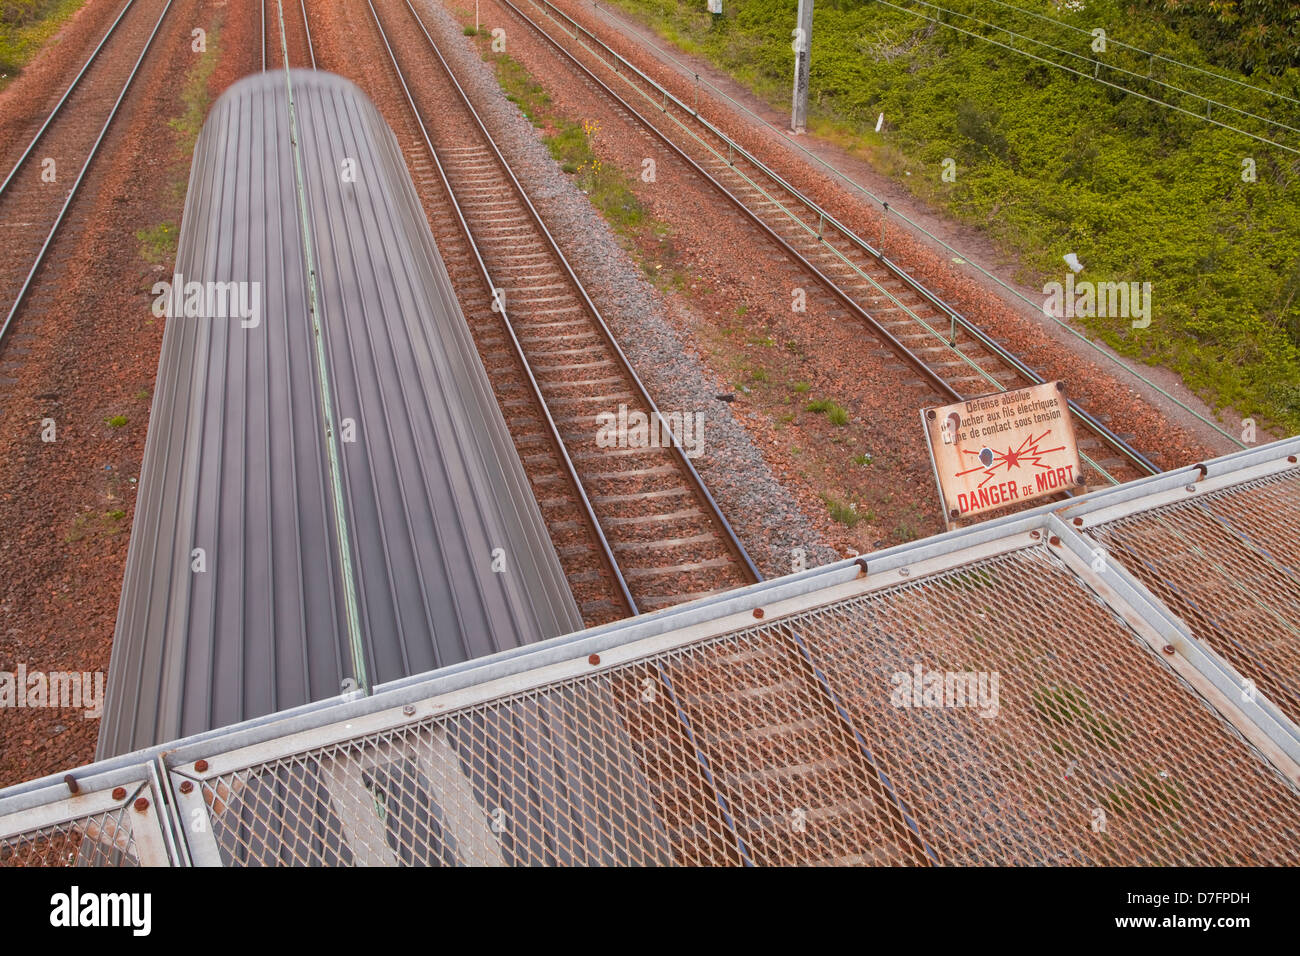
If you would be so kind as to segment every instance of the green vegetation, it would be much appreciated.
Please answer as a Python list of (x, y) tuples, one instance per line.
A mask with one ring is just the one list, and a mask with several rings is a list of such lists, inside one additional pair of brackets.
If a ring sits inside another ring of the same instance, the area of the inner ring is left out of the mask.
[(197, 56), (195, 64), (186, 74), (182, 91), (182, 98), (186, 110), (181, 116), (169, 120), (169, 126), (178, 133), (179, 147), (187, 157), (191, 155), (210, 104), (209, 81), (219, 59), (218, 53), (221, 29), (219, 23), (215, 23), (207, 29), (206, 52)]
[(104, 420), (111, 428), (116, 429), (125, 426), (128, 420), (124, 415), (115, 415)]
[(7, 85), (32, 60), (42, 47), (83, 4), (86, 0), (4, 0), (0, 5), (0, 89)]
[(1118, 748), (1126, 734), (1120, 726), (1113, 721), (1096, 713), (1080, 689), (1069, 684), (1039, 686), (1031, 695), (1034, 708), (1039, 717), (1051, 727), (1067, 733), (1070, 739), (1051, 741), (1055, 752), (1073, 755), (1078, 752), (1076, 742), (1093, 743), (1101, 747)]
[[(1086, 76), (1077, 76), (892, 7), (853, 0), (818, 2), (812, 45), (812, 128), (866, 155), (875, 165), (959, 220), (979, 226), (1023, 265), (1019, 278), (1036, 289), (1066, 277), (1062, 256), (1073, 251), (1085, 267), (1078, 280), (1151, 283), (1151, 323), (1135, 329), (1127, 316), (1073, 320), (1129, 357), (1171, 368), (1206, 399), (1291, 430), (1300, 430), (1300, 161), (1294, 154), (1203, 121), (1204, 101), (1175, 100), (1197, 116), (1182, 114), (1091, 80), (1091, 29), (1104, 26), (1110, 38), (1206, 69), (1237, 72), (1236, 79), (1300, 99), (1300, 7), (1287, 0), (1093, 0), (1077, 5), (1031, 0), (1018, 4), (1046, 21), (989, 0), (942, 0), (942, 5), (1081, 55)], [(716, 23), (700, 4), (669, 0), (614, 0), (690, 51), (711, 60), (782, 111), (788, 111), (793, 58), (790, 39), (795, 13), (791, 0), (755, 0), (728, 4)], [(1137, 74), (1130, 82), (1140, 92), (1173, 96), (1145, 79), (1146, 75), (1295, 127), (1287, 102), (1137, 54), (1114, 43), (1098, 59)], [(1217, 106), (1213, 116), (1251, 128), (1250, 121)], [(955, 160), (955, 181), (942, 179), (945, 158)], [(1255, 182), (1247, 181), (1243, 160), (1254, 161)], [(873, 130), (881, 112), (888, 126), (882, 135)], [(941, 20), (970, 27), (970, 22), (941, 13)]]
[[(553, 109), (551, 97), (522, 64), (505, 54), (492, 54), (487, 56), (496, 71), (499, 82), (508, 99), (517, 104), (526, 117), (543, 132), (543, 139), (550, 153), (565, 173), (576, 176), (578, 185), (611, 225), (620, 232), (627, 234), (637, 230), (649, 221), (644, 208), (632, 190), (630, 178), (619, 168), (605, 166), (592, 148), (592, 142), (599, 133), (600, 125), (596, 121), (574, 122)], [(668, 230), (652, 223), (660, 235)]]
[(140, 255), (147, 262), (153, 265), (164, 264), (172, 261), (176, 251), (178, 231), (173, 223), (162, 223), (148, 229), (138, 230), (135, 235), (141, 244)]
[(827, 399), (816, 399), (804, 406), (806, 411), (827, 415), (828, 420), (835, 426), (845, 426), (848, 421), (848, 413), (844, 408), (835, 402)]
[(799, 394), (805, 394), (809, 392), (811, 388), (810, 384), (806, 382), (795, 382), (792, 387), (793, 391)]
[(1103, 799), (1105, 809), (1111, 813), (1124, 814), (1140, 810), (1145, 810), (1164, 815), (1171, 815), (1182, 809), (1182, 801), (1179, 794), (1179, 788), (1170, 780), (1149, 771), (1139, 775), (1130, 785), (1118, 785), (1109, 789)]
[(870, 512), (858, 513), (855, 503), (846, 504), (828, 495), (823, 494), (822, 498), (832, 519), (851, 529), (864, 520), (873, 520), (875, 515)]
[(852, 460), (854, 464), (864, 467), (870, 464), (874, 457), (868, 453), (862, 453), (857, 455), (853, 456)]
[(480, 31), (475, 27), (471, 26), (467, 26), (463, 28), (463, 35), (468, 36), (473, 36), (477, 35)]

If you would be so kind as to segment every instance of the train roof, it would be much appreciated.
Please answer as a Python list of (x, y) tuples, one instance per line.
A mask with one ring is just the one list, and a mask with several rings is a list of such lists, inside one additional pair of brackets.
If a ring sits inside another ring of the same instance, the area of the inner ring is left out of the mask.
[[(98, 753), (107, 756), (337, 695), (345, 681), (382, 683), (577, 630), (582, 622), (391, 130), (364, 94), (348, 80), (320, 71), (258, 74), (236, 83), (214, 104), (196, 146), (170, 296), (162, 291), (156, 306), (169, 305), (110, 668)], [(321, 334), (319, 354), (309, 307), (313, 286)], [(355, 594), (356, 628), (349, 628), (348, 590)], [(290, 122), (290, 88), (297, 129), (296, 157)], [(339, 483), (332, 482), (331, 453), (337, 457)]]

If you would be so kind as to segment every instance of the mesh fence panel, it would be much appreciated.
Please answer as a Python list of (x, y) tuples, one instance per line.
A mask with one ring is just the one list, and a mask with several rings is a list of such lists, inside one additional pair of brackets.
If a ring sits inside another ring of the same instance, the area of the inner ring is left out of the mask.
[(1300, 474), (1292, 471), (1100, 525), (1088, 532), (1190, 627), (1193, 635), (1207, 644), (1268, 696), (1291, 721), (1300, 724)]
[(96, 866), (135, 867), (141, 865), (133, 830), (133, 811), (126, 805), (116, 809), (37, 829), (0, 839), (0, 867), (51, 867)]
[(228, 864), (550, 865), (617, 864), (1296, 863), (1300, 857), (1300, 794), (1047, 550), (1039, 546), (608, 668), (206, 779), (201, 785), (222, 860)]

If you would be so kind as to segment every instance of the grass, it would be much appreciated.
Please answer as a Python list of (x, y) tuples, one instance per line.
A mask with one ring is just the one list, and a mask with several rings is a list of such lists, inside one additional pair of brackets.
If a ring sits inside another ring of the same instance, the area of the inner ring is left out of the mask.
[(128, 421), (125, 415), (117, 415), (104, 419), (110, 428), (117, 429), (126, 425)]
[[(1135, 329), (1127, 316), (1076, 318), (1072, 324), (1135, 360), (1171, 369), (1207, 401), (1294, 433), (1300, 426), (1300, 161), (1255, 140), (918, 18), (896, 7), (832, 0), (818, 8), (812, 55), (810, 127), (865, 159), (958, 222), (975, 226), (1020, 267), (1017, 279), (1035, 290), (1065, 277), (1062, 256), (1073, 251), (1085, 265), (1082, 280), (1151, 282), (1151, 324)], [(1267, 4), (1089, 1), (1085, 4), (990, 4), (982, 0), (952, 0), (944, 8), (981, 17), (1027, 35), (1065, 45), (1065, 31), (1119, 23), (1124, 41), (1264, 89), (1227, 86), (1155, 63), (1153, 78), (1191, 88), (1254, 114), (1278, 116), (1271, 93), (1300, 98), (1300, 69), (1244, 72), (1225, 55), (1237, 42), (1257, 44), (1269, 58), (1295, 64), (1293, 27), (1280, 23), (1265, 29), (1251, 25), (1275, 8)], [(716, 23), (699, 4), (661, 0), (613, 0), (669, 40), (710, 61), (776, 108), (788, 110), (792, 69), (790, 0), (754, 0), (729, 4)], [(1133, 52), (1113, 47), (1101, 60), (1144, 77), (1151, 64)], [(1244, 20), (1226, 34), (1178, 27), (1182, 19), (1202, 16)], [(956, 160), (955, 183), (940, 176), (946, 158)], [(1256, 163), (1254, 179), (1242, 178), (1243, 157)], [(881, 112), (888, 126), (874, 132)]]
[(162, 223), (150, 228), (139, 230), (134, 234), (140, 243), (140, 256), (151, 265), (164, 264), (173, 260), (176, 252), (178, 233), (176, 226), (171, 223)]
[(8, 85), (73, 14), (84, 4), (85, 0), (5, 0), (0, 6), (0, 90)]
[(822, 494), (822, 499), (825, 504), (832, 519), (851, 529), (861, 522), (874, 520), (875, 516), (872, 511), (858, 512), (856, 504), (842, 502), (830, 495)]
[(551, 97), (522, 64), (506, 54), (493, 54), (488, 57), (496, 72), (499, 84), (506, 95), (543, 134), (542, 138), (552, 157), (566, 174), (576, 177), (577, 184), (615, 230), (625, 235), (633, 234), (649, 224), (659, 236), (668, 233), (667, 225), (652, 221), (631, 187), (631, 178), (619, 168), (604, 165), (592, 146), (601, 129), (595, 121), (575, 122), (554, 109)]
[(126, 511), (119, 509), (115, 509), (104, 512), (83, 511), (73, 519), (71, 527), (65, 534), (63, 539), (66, 544), (76, 543), (90, 536), (115, 536), (124, 532), (126, 528), (122, 523), (126, 516)]
[(810, 383), (805, 382), (797, 382), (792, 385), (792, 390), (796, 393), (801, 394), (805, 394), (809, 392), (811, 388)]
[(1171, 816), (1182, 808), (1182, 801), (1177, 787), (1170, 780), (1160, 777), (1155, 773), (1148, 771), (1137, 776), (1130, 785), (1118, 785), (1109, 789), (1102, 802), (1108, 811), (1119, 814), (1132, 813), (1142, 809), (1165, 816)]
[(860, 466), (864, 467), (872, 463), (873, 457), (870, 453), (862, 453), (855, 456), (851, 459), (854, 464)]
[(1040, 718), (1049, 725), (1068, 734), (1073, 739), (1065, 741), (1052, 740), (1052, 746), (1057, 752), (1073, 755), (1079, 751), (1074, 740), (1081, 737), (1101, 747), (1118, 748), (1126, 735), (1115, 722), (1095, 713), (1080, 688), (1067, 684), (1041, 686), (1032, 692), (1031, 697), (1034, 708)]
[(171, 119), (168, 124), (178, 135), (180, 148), (188, 157), (192, 153), (211, 101), (208, 85), (219, 58), (218, 52), (221, 29), (217, 23), (207, 30), (207, 52), (198, 56), (195, 65), (187, 72), (182, 89), (182, 100), (186, 108), (181, 116)]
[(817, 399), (807, 404), (804, 410), (819, 414), (825, 414), (831, 424), (842, 427), (848, 423), (848, 412), (841, 406), (830, 399)]

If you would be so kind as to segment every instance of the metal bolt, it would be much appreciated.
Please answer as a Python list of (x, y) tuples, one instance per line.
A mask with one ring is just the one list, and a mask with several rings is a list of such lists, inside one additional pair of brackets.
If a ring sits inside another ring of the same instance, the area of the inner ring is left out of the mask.
[(1287, 459), (1288, 463), (1296, 464), (1297, 460), (1297, 456), (1293, 455), (1289, 455)]
[(205, 759), (201, 759), (195, 762), (194, 768), (196, 772), (203, 773), (207, 771), (208, 767), (208, 763)]
[(1185, 491), (1189, 492), (1195, 492), (1196, 489), (1194, 484), (1189, 484), (1185, 486)]
[(1081, 486), (1086, 484), (1086, 478), (1081, 474), (1075, 476), (1075, 483)]
[(600, 664), (600, 658), (598, 654), (591, 654), (588, 659), (590, 665), (595, 666)]
[(951, 520), (956, 520), (960, 517), (960, 513), (958, 509), (951, 509), (949, 513)]
[(415, 715), (416, 707), (412, 704), (403, 705), (402, 712), (404, 716), (410, 717)]
[(932, 409), (928, 409), (926, 414), (929, 420), (934, 420), (937, 415), (936, 410)]
[(148, 799), (144, 797), (139, 797), (134, 803), (134, 809), (139, 812), (143, 812), (148, 809), (149, 805)]
[(1040, 539), (1041, 535), (1040, 531), (1036, 530), (1032, 530), (1030, 533), (1031, 538), (1036, 539)]
[(899, 574), (902, 576), (910, 576), (910, 570), (905, 567), (899, 569)]
[(1057, 535), (1053, 535), (1049, 537), (1049, 544), (1055, 547), (1059, 547), (1061, 543), (1060, 539)]
[(1084, 522), (1083, 518), (1079, 517), (1075, 517), (1073, 520), (1073, 524), (1076, 526), (1081, 527)]
[(1055, 384), (1058, 391), (1065, 391), (1065, 386), (1064, 382), (1059, 381)]
[(762, 619), (764, 616), (764, 612), (762, 608), (753, 608), (753, 616), (757, 619)]
[(1167, 655), (1172, 655), (1175, 653), (1175, 649), (1174, 645), (1170, 644), (1166, 644), (1162, 649), (1163, 653)]
[(192, 792), (194, 788), (193, 782), (187, 780), (182, 782), (179, 789), (182, 794), (188, 794)]
[(116, 787), (111, 794), (113, 800), (118, 801), (125, 799), (127, 794), (125, 787)]
[(75, 795), (79, 793), (79, 787), (78, 783), (73, 775), (70, 773), (64, 776), (63, 780), (68, 787), (71, 793)]

